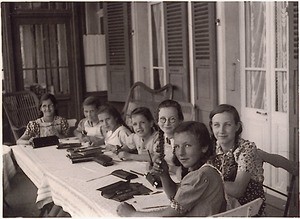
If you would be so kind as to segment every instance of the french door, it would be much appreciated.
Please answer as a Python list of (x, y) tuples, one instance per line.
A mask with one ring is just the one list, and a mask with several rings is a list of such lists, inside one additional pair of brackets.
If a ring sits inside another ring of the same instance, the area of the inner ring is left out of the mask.
[(59, 114), (67, 118), (72, 118), (76, 117), (75, 102), (77, 94), (74, 89), (75, 85), (75, 75), (74, 66), (71, 49), (71, 42), (70, 18), (66, 17), (59, 18), (57, 17), (52, 17), (43, 16), (39, 17), (15, 17), (13, 20), (13, 24), (12, 28), (14, 39), (13, 38), (14, 55), (16, 66), (15, 79), (16, 77), (16, 90), (30, 90), (34, 92), (39, 96), (46, 92), (50, 92), (56, 96), (58, 100), (58, 104)]
[[(255, 142), (257, 147), (271, 153), (279, 154), (289, 158), (288, 121), (288, 23), (287, 2), (247, 2), (241, 4), (241, 22), (241, 37), (241, 62), (242, 120), (244, 124), (243, 137)], [(275, 170), (266, 164), (264, 165), (265, 175), (265, 183), (286, 193), (287, 188), (288, 176), (285, 170)]]

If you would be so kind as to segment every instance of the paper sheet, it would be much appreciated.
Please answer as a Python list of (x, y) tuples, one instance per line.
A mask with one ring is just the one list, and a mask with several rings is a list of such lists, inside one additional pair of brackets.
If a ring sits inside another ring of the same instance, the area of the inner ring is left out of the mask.
[(167, 207), (170, 205), (170, 201), (165, 193), (161, 193), (150, 195), (144, 195), (134, 196), (134, 198), (127, 201), (130, 204), (134, 206), (137, 211), (152, 211), (162, 209)]

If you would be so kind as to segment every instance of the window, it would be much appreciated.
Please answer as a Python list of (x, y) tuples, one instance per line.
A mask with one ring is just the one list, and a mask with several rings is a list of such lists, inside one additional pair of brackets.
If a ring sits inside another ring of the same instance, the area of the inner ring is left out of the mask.
[(66, 28), (65, 24), (61, 24), (28, 24), (20, 25), (19, 27), (21, 50), (21, 61), (22, 59), (21, 70), (23, 75), (24, 85), (25, 89), (34, 91), (39, 96), (45, 92), (49, 92), (55, 94), (70, 94), (69, 75), (69, 68), (67, 50)]
[(85, 14), (86, 32), (83, 37), (84, 53), (85, 74), (86, 88), (86, 92), (107, 91), (107, 79), (106, 56), (106, 48), (103, 21), (103, 3), (92, 2), (90, 3), (85, 3)]
[(152, 85), (154, 89), (160, 88), (166, 84), (165, 61), (164, 56), (165, 58), (165, 44), (164, 40), (163, 13), (163, 3), (150, 3), (149, 6), (150, 13), (150, 18), (149, 20), (151, 24), (149, 25), (150, 29), (149, 31), (150, 35), (150, 53), (151, 71)]

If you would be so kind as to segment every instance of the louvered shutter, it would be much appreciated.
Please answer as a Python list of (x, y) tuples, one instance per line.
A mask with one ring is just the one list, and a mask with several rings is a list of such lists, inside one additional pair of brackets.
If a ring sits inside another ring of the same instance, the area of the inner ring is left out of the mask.
[(165, 25), (166, 51), (166, 63), (167, 81), (175, 86), (174, 93), (174, 99), (180, 101), (189, 101), (189, 91), (188, 62), (188, 49), (187, 39), (188, 34), (187, 25), (187, 2), (171, 2), (169, 3), (164, 3)]
[(194, 53), (194, 59), (195, 89), (195, 102), (199, 111), (198, 120), (208, 124), (209, 116), (210, 111), (217, 105), (217, 69), (216, 46), (216, 39), (215, 16), (215, 3), (205, 2), (192, 2), (193, 41)]
[(130, 89), (131, 81), (131, 65), (130, 61), (131, 47), (130, 39), (131, 23), (130, 15), (131, 17), (130, 3), (111, 2), (104, 3), (105, 21), (105, 30), (107, 50), (107, 72), (108, 94), (108, 101), (117, 101), (124, 102)]
[[(299, 64), (299, 41), (298, 8), (298, 1), (294, 2), (289, 2), (289, 64), (289, 140), (290, 160), (299, 161), (299, 83), (299, 70), (298, 72)], [(299, 191), (299, 179), (296, 180), (290, 208), (290, 212), (289, 216), (299, 216), (299, 201), (298, 197)]]

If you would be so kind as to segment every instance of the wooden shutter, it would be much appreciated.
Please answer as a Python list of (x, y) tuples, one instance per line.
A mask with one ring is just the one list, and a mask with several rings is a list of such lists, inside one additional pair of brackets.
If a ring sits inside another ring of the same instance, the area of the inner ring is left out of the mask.
[[(289, 2), (289, 64), (289, 147), (290, 155), (289, 159), (295, 161), (299, 161), (299, 83), (299, 70), (298, 72), (299, 64), (299, 44), (298, 7), (298, 1), (294, 2)], [(299, 216), (299, 201), (298, 197), (299, 191), (299, 178), (296, 179), (294, 190), (290, 208), (290, 212), (289, 216)]]
[(130, 40), (131, 22), (131, 17), (130, 3), (112, 2), (104, 3), (105, 22), (105, 30), (107, 50), (107, 72), (108, 94), (108, 101), (117, 101), (124, 102), (130, 89), (131, 81), (131, 66), (130, 62), (131, 46)]
[(193, 39), (194, 55), (194, 59), (195, 89), (195, 102), (197, 107), (199, 111), (198, 120), (208, 124), (209, 116), (210, 111), (217, 105), (217, 68), (216, 45), (215, 11), (215, 3), (207, 2), (193, 2), (192, 5)]
[(170, 3), (164, 3), (165, 25), (166, 51), (166, 61), (167, 81), (175, 86), (174, 91), (174, 99), (180, 101), (189, 101), (189, 91), (188, 62), (188, 49), (187, 33), (188, 35), (187, 26), (187, 2), (170, 2)]

